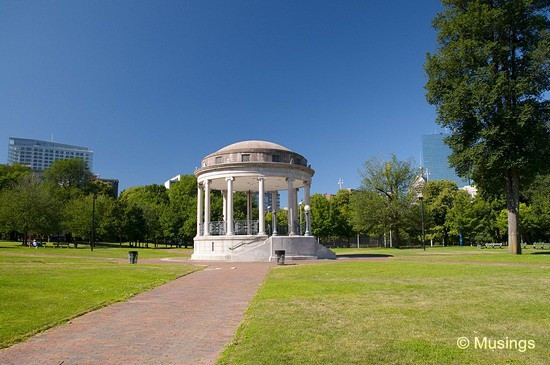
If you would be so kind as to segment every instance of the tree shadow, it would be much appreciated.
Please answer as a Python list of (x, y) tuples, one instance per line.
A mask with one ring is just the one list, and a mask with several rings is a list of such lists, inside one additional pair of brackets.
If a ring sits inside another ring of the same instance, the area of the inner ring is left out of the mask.
[(549, 255), (550, 253), (550, 251), (545, 251), (547, 252), (536, 252), (530, 253), (533, 255)]
[(387, 254), (339, 254), (338, 253), (337, 258), (384, 258), (393, 257), (393, 255)]

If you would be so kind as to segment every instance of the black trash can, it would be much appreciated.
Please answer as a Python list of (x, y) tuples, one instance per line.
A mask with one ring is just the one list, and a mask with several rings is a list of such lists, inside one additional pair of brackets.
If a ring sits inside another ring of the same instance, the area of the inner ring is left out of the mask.
[(284, 265), (285, 257), (285, 250), (275, 250), (275, 252), (277, 259), (277, 265)]
[(129, 251), (129, 263), (132, 264), (136, 264), (137, 262), (138, 255), (138, 251)]

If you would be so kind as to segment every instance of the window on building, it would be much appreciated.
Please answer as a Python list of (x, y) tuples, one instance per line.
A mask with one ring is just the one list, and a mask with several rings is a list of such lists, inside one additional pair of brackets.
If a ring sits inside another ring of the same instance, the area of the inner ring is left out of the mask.
[(221, 164), (222, 162), (222, 156), (217, 156), (215, 159), (215, 163), (217, 164)]
[(241, 161), (244, 162), (250, 162), (250, 154), (242, 154), (241, 157)]
[(278, 155), (272, 155), (272, 162), (280, 162), (280, 156)]

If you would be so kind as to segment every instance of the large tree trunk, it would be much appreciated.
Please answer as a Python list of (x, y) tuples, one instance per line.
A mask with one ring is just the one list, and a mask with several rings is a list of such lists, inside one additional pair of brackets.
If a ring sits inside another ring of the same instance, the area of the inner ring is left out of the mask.
[(506, 174), (506, 199), (508, 214), (508, 252), (511, 254), (521, 254), (521, 246), (518, 239), (519, 235), (519, 178), (517, 169), (509, 169)]

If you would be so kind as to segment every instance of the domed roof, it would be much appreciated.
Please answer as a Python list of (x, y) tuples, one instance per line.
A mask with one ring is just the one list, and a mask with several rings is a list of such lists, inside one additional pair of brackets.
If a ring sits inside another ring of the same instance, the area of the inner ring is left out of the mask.
[(281, 150), (289, 152), (293, 152), (285, 147), (275, 143), (265, 141), (257, 140), (250, 140), (248, 141), (244, 141), (235, 143), (227, 146), (217, 151), (215, 154), (221, 154), (231, 152), (244, 152), (252, 150), (264, 149), (275, 150)]

